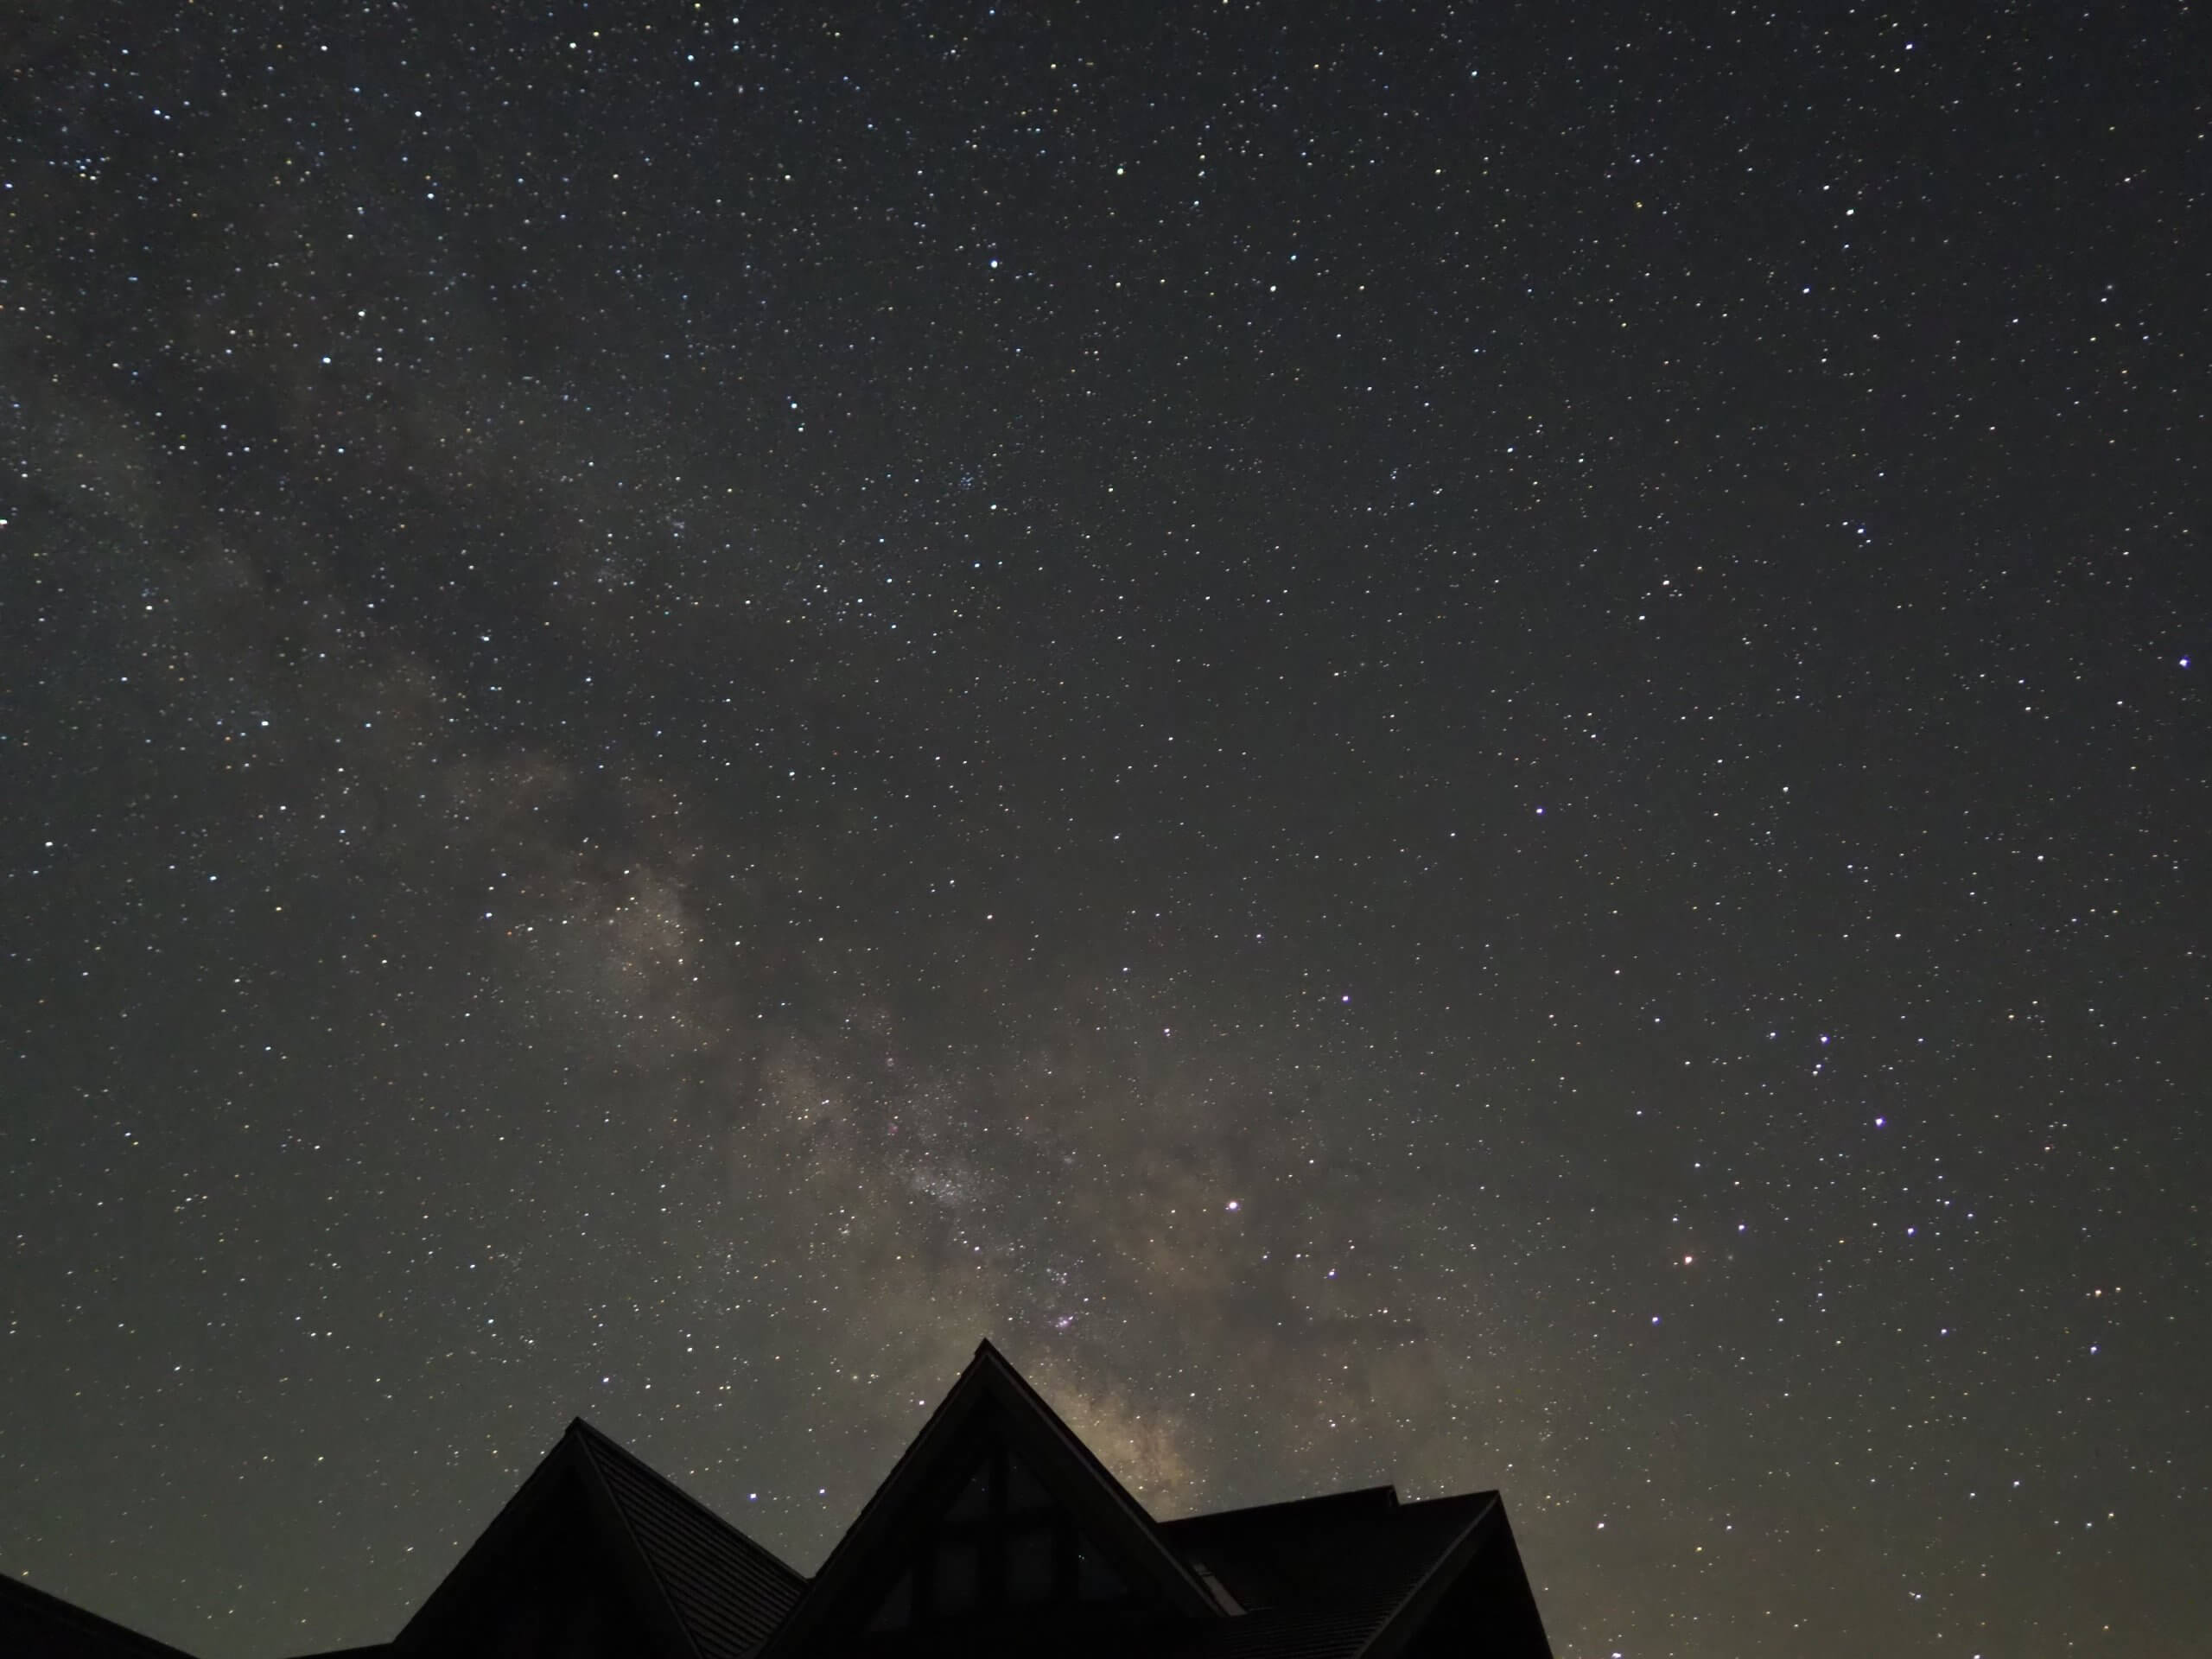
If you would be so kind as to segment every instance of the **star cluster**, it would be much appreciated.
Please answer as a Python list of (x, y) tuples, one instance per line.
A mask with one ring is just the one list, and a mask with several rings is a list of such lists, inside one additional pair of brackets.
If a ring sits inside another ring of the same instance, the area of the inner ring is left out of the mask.
[(1409, 1495), (1502, 1487), (1561, 1655), (2194, 1652), (2208, 1522), (2204, 1217), (2209, 785), (2204, 101), (2173, 9), (1374, 7), (735, 9), (555, 4), (33, 8), (0, 33), (0, 1567), (213, 1659), (381, 1640), (440, 1577), (573, 1414), (583, 1413), (803, 1567), (817, 1563), (976, 1343), (989, 1334), (1163, 1515), (1393, 1479)]

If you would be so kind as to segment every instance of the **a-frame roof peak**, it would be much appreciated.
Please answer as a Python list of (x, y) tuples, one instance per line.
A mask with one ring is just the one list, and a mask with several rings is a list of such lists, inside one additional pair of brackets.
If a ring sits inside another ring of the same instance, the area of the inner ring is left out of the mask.
[(737, 1659), (758, 1648), (800, 1598), (806, 1580), (783, 1561), (588, 1421), (578, 1417), (568, 1433), (590, 1461), (628, 1540), (644, 1560), (657, 1591), (669, 1605), (699, 1659)]
[(1222, 1606), (1166, 1541), (1156, 1522), (988, 1339), (980, 1342), (967, 1366), (818, 1572), (804, 1598), (765, 1650), (763, 1659), (785, 1659), (852, 1620), (866, 1618), (921, 1528), (926, 1528), (984, 1445), (998, 1445), (1030, 1472), (1138, 1595), (1163, 1612), (1196, 1618), (1220, 1617)]
[(521, 1488), (401, 1632), (402, 1651), (452, 1625), (477, 1598), (492, 1593), (503, 1572), (536, 1550), (549, 1522), (563, 1512), (599, 1540), (603, 1558), (648, 1618), (658, 1648), (680, 1659), (739, 1659), (756, 1650), (800, 1598), (805, 1581), (799, 1574), (582, 1417), (576, 1417)]

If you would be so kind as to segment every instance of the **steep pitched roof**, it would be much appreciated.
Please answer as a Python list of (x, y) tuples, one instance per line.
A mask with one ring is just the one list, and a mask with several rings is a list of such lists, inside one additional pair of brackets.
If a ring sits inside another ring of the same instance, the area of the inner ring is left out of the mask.
[(740, 1659), (756, 1649), (796, 1605), (806, 1587), (803, 1576), (580, 1418), (569, 1431), (580, 1442), (700, 1659)]
[(800, 1575), (580, 1418), (417, 1611), (391, 1645), (400, 1654), (435, 1651), (459, 1629), (467, 1610), (497, 1577), (528, 1554), (551, 1524), (563, 1521), (594, 1538), (601, 1558), (645, 1621), (655, 1645), (672, 1659), (746, 1659), (797, 1603), (806, 1582)]
[(1199, 1620), (1222, 1618), (1222, 1604), (1165, 1539), (1157, 1523), (987, 1340), (832, 1552), (795, 1608), (763, 1649), (763, 1659), (787, 1659), (820, 1637), (868, 1618), (907, 1539), (930, 1520), (982, 1435), (997, 1436), (1018, 1456), (1132, 1586), (1163, 1611)]
[(190, 1659), (181, 1650), (134, 1631), (16, 1580), (0, 1577), (0, 1653), (41, 1656), (41, 1659)]
[[(1003, 1572), (990, 1616), (1042, 1612), (1033, 1574), (1019, 1593), (1010, 1562), (1050, 1533), (1058, 1612), (1021, 1634), (1072, 1659), (1139, 1650), (1166, 1659), (1401, 1659), (1414, 1646), (1482, 1652), (1489, 1659), (1551, 1659), (1547, 1637), (1500, 1498), (1486, 1491), (1406, 1504), (1388, 1485), (1157, 1523), (988, 1342), (984, 1344), (811, 1583), (598, 1431), (578, 1419), (391, 1643), (321, 1656), (319, 1659), (443, 1659), (553, 1631), (642, 1659), (792, 1659), (857, 1635), (879, 1656), (957, 1654), (992, 1632), (964, 1623), (872, 1623), (874, 1612), (907, 1606), (925, 1561), (937, 1585), (954, 1549)], [(0, 1652), (55, 1659), (190, 1659), (187, 1655), (19, 1582), (0, 1579)]]

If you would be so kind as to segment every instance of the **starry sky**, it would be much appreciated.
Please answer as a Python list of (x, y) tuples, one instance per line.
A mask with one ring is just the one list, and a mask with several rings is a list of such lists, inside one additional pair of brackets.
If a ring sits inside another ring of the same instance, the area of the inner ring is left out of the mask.
[(982, 1337), (991, 1336), (1162, 1516), (1395, 1479), (1408, 1496), (1502, 1487), (1561, 1656), (2196, 1653), (2212, 1507), (2207, 1226), (2212, 626), (2206, 212), (2212, 117), (2187, 6), (1270, 6), (105, 4), (12, 9), (0, 61), (0, 1568), (213, 1659), (257, 1659), (388, 1636), (578, 1413), (810, 1570)]

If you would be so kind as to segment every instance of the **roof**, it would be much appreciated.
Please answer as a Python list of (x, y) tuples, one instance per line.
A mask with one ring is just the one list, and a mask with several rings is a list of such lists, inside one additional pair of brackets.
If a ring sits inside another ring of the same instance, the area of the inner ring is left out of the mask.
[(0, 1577), (0, 1653), (40, 1655), (44, 1659), (189, 1659), (179, 1649), (131, 1630), (18, 1580)]
[(757, 1649), (798, 1602), (807, 1583), (801, 1574), (580, 1418), (568, 1430), (594, 1465), (658, 1586), (702, 1659), (738, 1659)]
[(1168, 1541), (1150, 1516), (989, 1342), (982, 1342), (962, 1375), (832, 1551), (803, 1598), (763, 1651), (772, 1659), (800, 1652), (847, 1619), (866, 1617), (903, 1537), (927, 1516), (934, 1490), (970, 1449), (979, 1430), (1001, 1434), (1072, 1514), (1087, 1535), (1109, 1552), (1132, 1582), (1144, 1585), (1160, 1608), (1193, 1619), (1219, 1618), (1223, 1611), (1213, 1594)]
[[(992, 1345), (987, 1342), (846, 1535), (761, 1659), (781, 1659), (813, 1650), (877, 1603), (885, 1565), (895, 1563), (918, 1514), (944, 1501), (943, 1468), (966, 1457), (977, 1429), (1002, 1433), (1032, 1458), (1048, 1452), (1056, 1466), (1037, 1470), (1086, 1526), (1122, 1529), (1122, 1544), (1173, 1562), (1153, 1580), (1160, 1610), (1175, 1616), (1144, 1629), (1141, 1649), (1170, 1659), (1390, 1659), (1424, 1632), (1504, 1659), (1549, 1659), (1549, 1650), (1498, 1494), (1490, 1491), (1406, 1503), (1389, 1485), (1156, 1522)], [(918, 1631), (896, 1640), (870, 1638), (879, 1653), (958, 1651), (962, 1637)], [(1128, 1647), (1130, 1632), (1117, 1637), (1103, 1627), (1067, 1630), (1058, 1643), (1065, 1655)]]
[[(1494, 1659), (1550, 1659), (1549, 1645), (1498, 1494), (1488, 1491), (1407, 1503), (1388, 1485), (1157, 1522), (989, 1343), (985, 1343), (810, 1582), (583, 1420), (577, 1419), (392, 1642), (319, 1659), (433, 1659), (470, 1649), (514, 1609), (548, 1606), (531, 1599), (583, 1584), (619, 1617), (623, 1649), (645, 1659), (786, 1659), (849, 1648), (899, 1572), (912, 1580), (916, 1548), (948, 1548), (945, 1528), (1005, 1525), (1007, 1471), (1017, 1465), (1051, 1495), (1065, 1597), (1072, 1539), (1113, 1567), (1128, 1597), (1103, 1610), (1092, 1603), (1067, 1625), (1028, 1626), (1068, 1659), (1137, 1649), (1166, 1659), (1402, 1659), (1413, 1645), (1480, 1651)], [(187, 1655), (14, 1580), (0, 1580), (0, 1654), (29, 1653), (45, 1659), (189, 1659)], [(957, 1622), (868, 1630), (863, 1644), (879, 1657), (964, 1652), (997, 1627)], [(948, 1503), (975, 1489), (979, 1457), (988, 1458), (995, 1521), (947, 1520)]]
[(1170, 1543), (1212, 1572), (1246, 1610), (1245, 1616), (1202, 1630), (1179, 1650), (1214, 1659), (1344, 1659), (1373, 1654), (1389, 1646), (1395, 1625), (1415, 1625), (1503, 1517), (1496, 1493), (1479, 1492), (1414, 1503), (1401, 1503), (1393, 1487), (1383, 1486), (1290, 1503), (1190, 1517), (1163, 1525)]
[(436, 1647), (439, 1635), (521, 1550), (540, 1524), (562, 1512), (597, 1538), (610, 1564), (654, 1625), (655, 1643), (677, 1659), (745, 1659), (789, 1613), (806, 1587), (804, 1577), (584, 1421), (578, 1419), (391, 1644), (400, 1654)]

